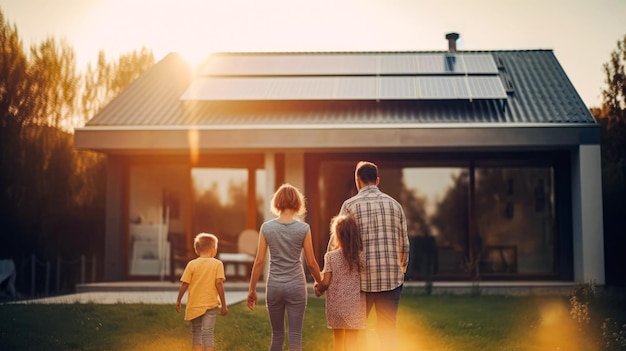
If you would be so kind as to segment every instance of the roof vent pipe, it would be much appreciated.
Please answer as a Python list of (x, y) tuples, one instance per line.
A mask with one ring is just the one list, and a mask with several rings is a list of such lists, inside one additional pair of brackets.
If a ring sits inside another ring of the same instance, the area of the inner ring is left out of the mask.
[(457, 51), (456, 46), (456, 42), (459, 38), (461, 36), (457, 33), (453, 32), (451, 33), (447, 33), (445, 37), (448, 41), (448, 45), (449, 47), (448, 51), (451, 53), (455, 53)]

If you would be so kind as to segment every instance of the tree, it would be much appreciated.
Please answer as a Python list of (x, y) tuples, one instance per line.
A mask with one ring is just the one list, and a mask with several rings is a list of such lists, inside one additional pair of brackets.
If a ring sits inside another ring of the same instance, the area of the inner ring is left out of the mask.
[(32, 115), (32, 106), (29, 99), (32, 82), (27, 74), (28, 62), (16, 29), (5, 21), (4, 15), (0, 11), (0, 171), (0, 231), (3, 244), (0, 250), (0, 257), (5, 257), (16, 248), (8, 238), (17, 236), (20, 232), (16, 206), (19, 202), (23, 190), (20, 186), (21, 177), (15, 170), (21, 168), (21, 160), (15, 157), (15, 151), (21, 151), (21, 130)]
[(592, 113), (597, 119), (601, 127), (603, 202), (603, 214), (605, 241), (605, 258), (607, 283), (626, 285), (626, 272), (622, 269), (626, 264), (626, 259), (621, 251), (626, 245), (626, 238), (623, 230), (626, 226), (626, 220), (624, 216), (626, 212), (626, 91), (626, 77), (625, 73), (626, 59), (626, 35), (621, 40), (617, 42), (617, 47), (611, 54), (609, 62), (603, 65), (606, 86), (602, 91), (603, 98), (602, 107), (598, 109), (592, 109)]
[[(81, 254), (95, 254), (102, 256), (104, 233), (105, 160), (103, 156), (89, 151), (79, 151), (73, 148), (72, 127), (91, 117), (154, 62), (153, 54), (145, 49), (124, 55), (110, 63), (105, 60), (102, 51), (98, 69), (89, 71), (83, 76), (77, 72), (74, 50), (66, 43), (49, 38), (31, 48), (29, 56), (24, 51), (15, 26), (9, 25), (0, 10), (0, 244), (0, 258), (13, 258), (19, 266), (25, 257), (35, 253), (40, 259), (53, 259), (60, 255), (64, 257), (75, 257)], [(83, 102), (99, 89), (103, 93), (86, 108)], [(82, 113), (85, 118), (76, 118)]]
[(76, 111), (77, 94), (80, 78), (77, 72), (75, 54), (74, 50), (65, 41), (57, 42), (53, 38), (49, 38), (40, 44), (31, 48), (31, 58), (28, 73), (34, 82), (30, 97), (36, 108), (32, 115), (34, 122), (68, 130), (73, 126), (73, 121)]
[(138, 77), (142, 73), (154, 64), (154, 57), (152, 51), (142, 47), (142, 49), (125, 54), (119, 57), (117, 61), (109, 62), (106, 58), (105, 52), (101, 50), (98, 55), (98, 57), (95, 68), (89, 63), (84, 79), (83, 93), (81, 99), (80, 112), (84, 119), (83, 123), (92, 117)]

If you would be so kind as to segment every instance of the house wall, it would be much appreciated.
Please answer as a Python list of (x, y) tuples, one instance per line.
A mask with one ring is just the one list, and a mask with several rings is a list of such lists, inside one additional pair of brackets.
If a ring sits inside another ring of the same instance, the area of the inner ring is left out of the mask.
[(603, 221), (602, 208), (601, 157), (601, 149), (599, 145), (581, 145), (573, 155), (572, 184), (572, 200), (574, 251), (574, 279), (578, 282), (594, 282), (599, 285), (605, 285)]
[(104, 260), (104, 281), (116, 281), (122, 279), (125, 275), (124, 257), (120, 252), (120, 248), (123, 247), (123, 240), (124, 234), (123, 222), (125, 208), (124, 201), (124, 166), (120, 157), (112, 156), (108, 156), (107, 161), (106, 205), (105, 212), (105, 237)]

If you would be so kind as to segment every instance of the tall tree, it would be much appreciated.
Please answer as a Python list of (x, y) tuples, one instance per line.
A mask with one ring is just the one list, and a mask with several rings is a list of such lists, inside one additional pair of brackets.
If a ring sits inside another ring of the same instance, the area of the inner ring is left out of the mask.
[(30, 101), (32, 81), (28, 75), (28, 61), (17, 32), (16, 26), (8, 24), (0, 10), (0, 238), (3, 243), (0, 247), (0, 257), (5, 257), (18, 249), (17, 240), (11, 240), (20, 234), (20, 224), (18, 220), (18, 210), (16, 205), (22, 200), (25, 189), (21, 186), (23, 181), (19, 171), (23, 162), (15, 154), (23, 150), (21, 137), (23, 126), (28, 123), (32, 115), (33, 107)]
[(77, 97), (77, 91), (80, 81), (76, 66), (75, 52), (65, 41), (57, 42), (52, 38), (48, 38), (40, 44), (31, 48), (31, 60), (29, 74), (36, 83), (31, 93), (31, 100), (37, 105), (33, 116), (38, 124), (45, 124), (57, 128), (62, 128), (68, 130), (72, 127), (76, 109)]
[(98, 112), (102, 108), (136, 79), (142, 73), (154, 64), (154, 56), (151, 50), (143, 48), (120, 56), (116, 61), (108, 61), (104, 51), (99, 52), (97, 61), (95, 67), (90, 64), (88, 65), (84, 80), (83, 92), (80, 104), (80, 112), (84, 119), (82, 122), (86, 122)]
[[(118, 60), (106, 61), (102, 51), (98, 69), (89, 71), (83, 76), (77, 72), (74, 51), (67, 43), (49, 38), (31, 48), (29, 56), (24, 51), (15, 26), (8, 24), (0, 10), (0, 258), (13, 258), (18, 265), (31, 254), (36, 254), (39, 258), (74, 257), (81, 254), (101, 254), (104, 234), (104, 202), (105, 166), (104, 157), (93, 152), (74, 150), (71, 128), (84, 122), (82, 117), (77, 123), (77, 116), (91, 117), (154, 62), (153, 54), (145, 49), (121, 56)], [(95, 91), (94, 86), (100, 89), (101, 96), (86, 109), (81, 95)]]
[(602, 167), (604, 230), (605, 234), (606, 268), (607, 283), (625, 285), (626, 281), (626, 272), (622, 269), (626, 264), (626, 259), (623, 254), (623, 249), (626, 245), (626, 239), (624, 235), (626, 206), (626, 76), (625, 72), (626, 60), (626, 35), (617, 44), (617, 48), (611, 53), (609, 62), (603, 65), (606, 87), (602, 90), (603, 100), (601, 109), (591, 109), (602, 128)]

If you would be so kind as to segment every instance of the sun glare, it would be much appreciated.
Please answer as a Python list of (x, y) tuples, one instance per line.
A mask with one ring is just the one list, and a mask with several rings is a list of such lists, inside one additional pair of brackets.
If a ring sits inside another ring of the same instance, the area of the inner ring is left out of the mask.
[(590, 346), (581, 344), (580, 336), (574, 321), (569, 314), (568, 308), (564, 302), (560, 301), (554, 301), (556, 302), (548, 303), (541, 308), (540, 319), (535, 327), (536, 331), (535, 336), (536, 340), (535, 344), (540, 346), (546, 350), (554, 350), (591, 351), (586, 347)]
[(195, 129), (189, 129), (187, 137), (188, 137), (188, 141), (190, 156), (190, 160), (192, 165), (193, 165), (197, 164), (199, 157), (199, 131)]

